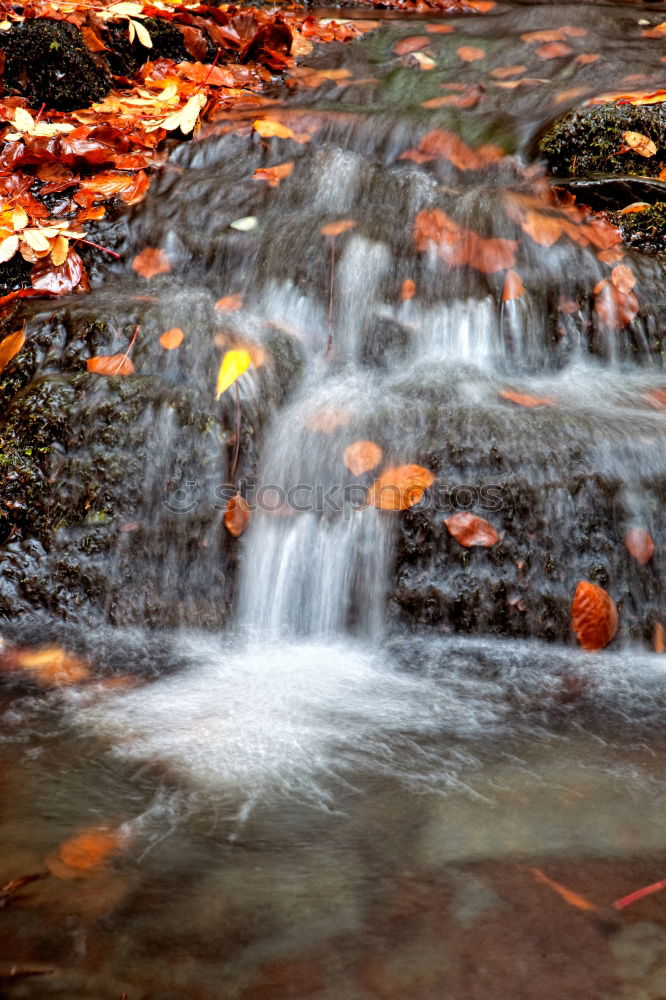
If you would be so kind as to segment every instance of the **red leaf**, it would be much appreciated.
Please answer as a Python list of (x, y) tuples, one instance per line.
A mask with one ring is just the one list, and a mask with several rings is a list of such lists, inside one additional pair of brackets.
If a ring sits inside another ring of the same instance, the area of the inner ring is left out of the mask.
[(459, 544), (465, 547), (479, 546), (484, 547), (491, 547), (499, 541), (499, 536), (493, 526), (486, 520), (476, 515), (466, 512), (461, 512), (444, 520), (447, 530)]
[(32, 267), (31, 276), (31, 282), (34, 289), (54, 295), (62, 295), (71, 293), (75, 289), (83, 292), (90, 291), (90, 282), (83, 261), (74, 250), (70, 250), (63, 264), (57, 266), (53, 265), (49, 256), (40, 260)]
[(572, 619), (572, 627), (582, 648), (589, 651), (595, 651), (603, 648), (614, 638), (618, 625), (618, 613), (614, 601), (604, 589), (587, 581), (581, 581), (576, 588), (571, 611)]

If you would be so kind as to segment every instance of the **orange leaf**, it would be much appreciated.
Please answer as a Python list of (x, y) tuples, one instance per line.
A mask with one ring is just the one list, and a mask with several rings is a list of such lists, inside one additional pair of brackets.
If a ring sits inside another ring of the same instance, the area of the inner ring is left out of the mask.
[(597, 255), (598, 260), (610, 266), (611, 266), (623, 260), (624, 256), (624, 252), (620, 249), (616, 247), (612, 247), (605, 250), (599, 251)]
[(16, 665), (20, 668), (29, 672), (39, 683), (47, 685), (63, 685), (76, 684), (89, 678), (89, 672), (87, 664), (81, 659), (71, 656), (60, 647), (46, 647), (41, 649), (31, 650), (19, 650), (16, 655)]
[(618, 330), (631, 323), (638, 313), (639, 307), (638, 299), (632, 292), (624, 293), (611, 282), (604, 280), (595, 287), (596, 298), (594, 309), (603, 322), (612, 330)]
[(410, 36), (401, 39), (395, 44), (392, 51), (396, 55), (403, 55), (422, 50), (430, 44), (430, 39), (426, 36)]
[(509, 269), (506, 274), (502, 294), (502, 301), (511, 301), (521, 297), (525, 292), (525, 287), (519, 274), (514, 269)]
[(167, 255), (163, 250), (146, 246), (132, 261), (132, 268), (139, 274), (145, 278), (149, 279), (156, 275), (163, 273), (167, 273), (171, 271), (171, 264)]
[(0, 373), (4, 370), (12, 359), (20, 352), (25, 342), (25, 336), (24, 329), (20, 330), (7, 336), (0, 341)]
[(239, 537), (245, 530), (249, 522), (250, 514), (249, 508), (247, 502), (240, 494), (236, 494), (229, 499), (224, 517), (224, 524), (229, 533), (235, 537)]
[(453, 26), (448, 25), (434, 24), (426, 24), (425, 31), (431, 34), (445, 34), (452, 33), (454, 30)]
[(619, 264), (613, 268), (611, 275), (611, 281), (620, 292), (626, 294), (632, 291), (637, 281), (635, 274), (629, 266), (624, 264)]
[(416, 290), (416, 285), (413, 279), (405, 279), (402, 284), (401, 291), (401, 297), (402, 301), (406, 301), (410, 300), (414, 297)]
[(87, 370), (90, 372), (108, 376), (125, 375), (130, 375), (134, 373), (135, 369), (132, 360), (125, 354), (118, 353), (112, 356), (98, 356), (87, 359)]
[(272, 167), (254, 169), (253, 179), (267, 181), (269, 187), (277, 187), (282, 180), (290, 176), (294, 168), (294, 161), (289, 161)]
[(65, 880), (83, 877), (103, 869), (111, 857), (121, 851), (127, 836), (117, 829), (106, 826), (90, 827), (62, 843), (58, 849), (45, 858), (47, 867), (57, 877)]
[(595, 53), (581, 53), (576, 57), (575, 61), (581, 65), (590, 64), (597, 61), (601, 57)]
[(369, 494), (369, 502), (381, 510), (399, 511), (408, 509), (420, 501), (426, 488), (430, 486), (434, 480), (433, 474), (425, 468), (415, 465), (405, 465), (387, 468), (380, 477), (374, 482)]
[(184, 342), (184, 334), (181, 328), (171, 328), (164, 332), (159, 339), (160, 345), (166, 350), (172, 350), (178, 348)]
[(356, 226), (355, 220), (345, 219), (329, 223), (321, 227), (320, 230), (321, 234), (325, 236), (336, 236)]
[(555, 243), (562, 236), (563, 228), (561, 220), (555, 217), (528, 209), (521, 223), (522, 230), (535, 242), (542, 246), (549, 247)]
[(348, 425), (352, 418), (349, 412), (331, 407), (325, 407), (308, 418), (306, 422), (306, 427), (311, 431), (329, 434), (341, 427)]
[(646, 393), (646, 400), (654, 407), (658, 409), (666, 409), (666, 389), (657, 389)]
[(461, 46), (456, 51), (458, 56), (462, 61), (469, 62), (480, 60), (485, 58), (486, 54), (484, 50), (473, 46)]
[(647, 210), (652, 206), (648, 203), (644, 202), (634, 202), (619, 211), (618, 215), (624, 215), (639, 213)]
[(646, 529), (638, 526), (635, 526), (628, 529), (625, 535), (624, 542), (628, 551), (636, 560), (641, 565), (645, 565), (652, 558), (654, 551), (654, 543), (652, 537)]
[(490, 75), (498, 79), (504, 79), (513, 76), (519, 75), (527, 70), (524, 65), (513, 65), (511, 66), (498, 67), (490, 71)]
[(598, 907), (582, 896), (568, 889), (550, 878), (540, 869), (531, 867), (529, 870), (535, 877), (539, 881), (546, 885), (559, 895), (562, 899), (570, 905), (580, 910), (589, 912), (598, 910)]
[(468, 512), (461, 512), (443, 520), (449, 533), (459, 544), (465, 547), (479, 546), (484, 547), (491, 547), (499, 541), (499, 536), (493, 526), (483, 518)]
[(570, 54), (573, 50), (567, 45), (559, 41), (556, 41), (542, 45), (535, 50), (536, 55), (543, 60), (547, 60), (564, 56)]
[(660, 622), (654, 624), (652, 641), (654, 652), (656, 653), (663, 654), (666, 650), (666, 631)]
[(354, 476), (360, 476), (366, 472), (374, 470), (379, 464), (383, 457), (383, 451), (380, 446), (371, 441), (365, 440), (358, 440), (347, 447), (343, 454), (343, 460), (346, 467)]
[(543, 406), (552, 406), (556, 405), (556, 400), (548, 397), (537, 397), (527, 394), (521, 394), (507, 389), (503, 389), (498, 392), (501, 397), (517, 405), (531, 408)]
[(499, 238), (485, 239), (473, 231), (460, 227), (454, 220), (439, 209), (431, 209), (420, 212), (415, 219), (414, 228), (414, 237), (417, 250), (426, 252), (433, 243), (437, 247), (438, 256), (447, 264), (455, 267), (470, 266), (484, 273), (493, 273), (511, 267), (515, 263), (516, 241)]
[(618, 625), (618, 612), (614, 601), (604, 589), (587, 581), (582, 581), (577, 585), (572, 605), (572, 627), (582, 648), (588, 651), (595, 651), (603, 648), (614, 638)]
[(214, 307), (216, 311), (227, 313), (236, 311), (242, 308), (243, 304), (243, 299), (241, 295), (236, 293), (224, 296), (217, 300)]
[(263, 138), (270, 138), (275, 137), (285, 139), (291, 139), (296, 142), (301, 143), (310, 142), (311, 136), (305, 132), (301, 133), (297, 133), (277, 119), (266, 118), (258, 119), (253, 122), (253, 129)]
[[(489, 145), (484, 145), (475, 150), (470, 147), (456, 134), (445, 130), (438, 129), (426, 133), (421, 139), (417, 148), (413, 150), (407, 150), (401, 154), (400, 159), (409, 159), (419, 163), (427, 162), (434, 159), (443, 158), (449, 160), (458, 170), (478, 170), (491, 163), (497, 162), (504, 157), (504, 152), (500, 147)], [(466, 85), (462, 85), (464, 92), (468, 89)]]
[(653, 141), (646, 135), (632, 131), (626, 131), (622, 133), (622, 138), (628, 147), (641, 156), (649, 158), (655, 155), (657, 151), (657, 147)]

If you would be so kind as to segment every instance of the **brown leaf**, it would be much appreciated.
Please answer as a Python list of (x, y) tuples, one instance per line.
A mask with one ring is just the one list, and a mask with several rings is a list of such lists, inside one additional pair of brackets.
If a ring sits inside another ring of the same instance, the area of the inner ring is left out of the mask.
[(570, 46), (558, 41), (554, 41), (543, 45), (535, 50), (535, 54), (540, 58), (544, 60), (549, 60), (555, 58), (562, 57), (569, 54), (573, 51)]
[(628, 265), (622, 264), (618, 264), (613, 269), (611, 275), (611, 281), (620, 292), (626, 294), (632, 291), (637, 281), (637, 279), (633, 271)]
[(576, 588), (571, 611), (572, 619), (572, 627), (582, 648), (588, 651), (595, 651), (603, 648), (615, 637), (618, 624), (618, 612), (614, 601), (604, 589), (587, 581), (581, 581)]
[[(459, 170), (477, 170), (503, 159), (504, 151), (499, 147), (491, 145), (485, 145), (472, 150), (457, 134), (440, 129), (427, 132), (421, 139), (417, 148), (413, 150), (407, 150), (401, 154), (400, 159), (409, 159), (419, 163), (427, 162), (434, 159), (443, 158), (448, 160)], [(463, 85), (463, 89), (467, 91), (467, 85)]]
[(380, 510), (400, 511), (408, 509), (420, 501), (425, 491), (434, 481), (434, 476), (430, 471), (417, 465), (405, 465), (387, 468), (374, 483), (369, 493), (369, 502)]
[(499, 536), (492, 524), (480, 517), (468, 512), (461, 512), (443, 520), (448, 531), (459, 544), (465, 547), (479, 546), (484, 547), (491, 547), (499, 541)]
[(12, 359), (20, 352), (24, 345), (25, 341), (25, 337), (24, 328), (3, 338), (0, 342), (0, 373), (4, 370)]
[(575, 58), (575, 62), (576, 62), (582, 65), (590, 64), (598, 61), (600, 57), (599, 54), (593, 53), (581, 53)]
[(498, 392), (501, 397), (517, 405), (530, 408), (545, 406), (552, 406), (556, 405), (556, 400), (548, 397), (537, 397), (527, 394), (522, 394), (507, 389), (503, 389)]
[(526, 71), (527, 67), (523, 65), (513, 65), (509, 66), (497, 67), (489, 72), (491, 76), (497, 79), (505, 79), (512, 76), (516, 76)]
[(159, 339), (159, 342), (162, 347), (167, 350), (172, 350), (180, 347), (184, 340), (184, 334), (181, 328), (171, 328), (164, 332)]
[(87, 371), (107, 376), (126, 375), (134, 374), (135, 369), (132, 360), (125, 354), (118, 353), (112, 356), (98, 356), (87, 359)]
[(239, 537), (245, 530), (249, 522), (250, 514), (249, 508), (247, 502), (240, 494), (236, 494), (229, 499), (224, 517), (224, 524), (229, 533), (235, 537)]
[(622, 132), (622, 137), (627, 146), (637, 154), (646, 158), (649, 158), (655, 155), (657, 151), (657, 147), (653, 141), (647, 136), (637, 132), (631, 131)]
[(147, 279), (162, 273), (167, 273), (171, 271), (171, 263), (167, 255), (163, 250), (151, 247), (147, 247), (135, 256), (132, 262), (132, 268), (140, 275)]
[(654, 551), (654, 543), (652, 537), (646, 529), (638, 526), (635, 526), (628, 529), (625, 535), (624, 542), (628, 551), (640, 565), (645, 565), (652, 558)]
[(486, 52), (482, 49), (472, 46), (461, 46), (455, 51), (460, 59), (465, 62), (471, 62), (480, 60), (485, 58)]
[(224, 296), (217, 300), (214, 307), (216, 311), (226, 313), (234, 312), (242, 308), (243, 304), (243, 299), (241, 295), (236, 293)]
[(401, 289), (401, 297), (402, 301), (409, 301), (414, 297), (416, 290), (416, 285), (413, 279), (405, 279), (402, 284)]
[(90, 290), (90, 282), (83, 261), (75, 251), (70, 249), (64, 263), (59, 266), (55, 266), (48, 255), (34, 265), (31, 271), (31, 283), (33, 288), (41, 292), (47, 292), (53, 295), (62, 295), (69, 294), (76, 289), (82, 293)]
[(554, 216), (544, 214), (530, 209), (526, 213), (521, 222), (521, 228), (532, 240), (542, 246), (549, 247), (559, 239), (563, 231), (562, 220)]
[(666, 650), (666, 631), (661, 623), (657, 622), (654, 626), (652, 639), (653, 649), (655, 653), (663, 654)]
[(439, 209), (428, 209), (417, 214), (414, 225), (414, 237), (417, 250), (426, 251), (434, 244), (440, 257), (444, 263), (455, 267), (470, 266), (484, 273), (493, 273), (514, 266), (517, 246), (516, 241), (499, 238), (484, 238), (473, 231), (459, 226), (454, 220)]
[(290, 176), (294, 168), (294, 161), (290, 161), (271, 167), (254, 169), (253, 179), (267, 181), (269, 187), (277, 187), (282, 180)]
[(624, 293), (611, 282), (605, 279), (595, 286), (596, 299), (594, 308), (601, 320), (612, 330), (618, 330), (631, 323), (638, 313), (639, 309), (638, 299), (632, 292)]
[(356, 226), (355, 220), (349, 219), (344, 219), (326, 224), (320, 228), (321, 234), (325, 236), (336, 236)]
[(347, 447), (343, 454), (343, 460), (346, 467), (353, 475), (358, 476), (375, 469), (380, 463), (383, 457), (383, 451), (381, 447), (372, 441), (364, 440), (358, 440)]
[(410, 36), (401, 39), (395, 44), (392, 50), (394, 54), (399, 56), (422, 50), (430, 44), (431, 40), (426, 36)]
[(502, 301), (512, 301), (523, 296), (525, 292), (525, 288), (519, 273), (512, 269), (509, 269), (506, 274), (502, 294)]

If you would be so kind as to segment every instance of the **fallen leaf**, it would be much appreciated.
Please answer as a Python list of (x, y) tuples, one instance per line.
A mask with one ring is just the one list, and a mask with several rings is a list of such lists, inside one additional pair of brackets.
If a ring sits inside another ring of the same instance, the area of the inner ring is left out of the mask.
[(624, 542), (628, 551), (640, 565), (644, 565), (649, 562), (653, 555), (654, 551), (654, 543), (652, 538), (647, 530), (639, 526), (635, 526), (628, 529), (625, 535)]
[(662, 654), (666, 651), (666, 631), (661, 623), (657, 622), (653, 628), (653, 635), (652, 637), (653, 649), (655, 653)]
[(541, 59), (546, 60), (562, 57), (569, 54), (573, 51), (570, 46), (558, 41), (554, 41), (543, 45), (535, 50), (535, 54)]
[(443, 520), (449, 533), (459, 544), (465, 547), (479, 546), (484, 547), (491, 547), (499, 541), (499, 536), (492, 524), (480, 517), (468, 512), (461, 512)]
[(454, 27), (450, 25), (432, 24), (425, 24), (425, 31), (431, 34), (444, 34), (453, 33)]
[(511, 301), (521, 297), (525, 292), (525, 288), (520, 276), (515, 270), (509, 269), (506, 273), (502, 294), (502, 302)]
[(417, 250), (424, 252), (435, 246), (439, 257), (446, 264), (456, 267), (470, 266), (484, 273), (493, 273), (513, 266), (518, 245), (516, 241), (499, 238), (484, 238), (473, 231), (459, 226), (454, 220), (439, 209), (428, 209), (417, 214), (414, 225), (414, 237)]
[(163, 250), (151, 247), (147, 247), (135, 256), (132, 262), (132, 267), (138, 274), (147, 279), (162, 273), (167, 273), (171, 271), (171, 263), (167, 255)]
[(402, 284), (401, 289), (401, 298), (402, 302), (411, 300), (414, 296), (416, 291), (416, 285), (413, 279), (405, 279)]
[(245, 530), (249, 522), (250, 514), (249, 508), (247, 502), (240, 494), (236, 494), (229, 499), (224, 517), (224, 525), (231, 535), (238, 538)]
[(170, 328), (162, 334), (159, 340), (160, 345), (167, 350), (172, 350), (180, 347), (184, 340), (184, 334), (181, 328)]
[(127, 840), (127, 836), (122, 831), (106, 826), (95, 826), (83, 831), (62, 843), (57, 850), (46, 857), (45, 862), (52, 874), (61, 879), (66, 880), (84, 877), (104, 869), (111, 857), (120, 853)]
[(290, 161), (271, 167), (254, 169), (253, 179), (267, 181), (269, 187), (277, 187), (282, 180), (290, 176), (294, 168), (294, 161)]
[(618, 626), (618, 612), (614, 601), (604, 589), (587, 581), (582, 581), (577, 585), (571, 609), (572, 627), (582, 648), (588, 651), (602, 650), (614, 637)]
[(258, 220), (256, 216), (247, 216), (235, 220), (229, 223), (229, 227), (241, 232), (248, 232), (252, 231), (258, 227)]
[(602, 250), (597, 253), (598, 260), (610, 266), (612, 266), (624, 259), (624, 253), (619, 247), (612, 247), (605, 250)]
[(654, 156), (657, 151), (657, 147), (653, 141), (647, 136), (637, 132), (631, 131), (622, 132), (622, 138), (628, 147), (641, 156), (648, 158)]
[(594, 307), (597, 314), (604, 323), (612, 330), (618, 330), (630, 324), (639, 312), (638, 298), (631, 292), (625, 293), (614, 284), (605, 279), (595, 286), (596, 299)]
[(252, 364), (252, 359), (249, 351), (242, 349), (234, 349), (225, 353), (222, 359), (217, 378), (216, 395), (217, 400)]
[(632, 291), (637, 281), (637, 279), (633, 271), (628, 265), (622, 264), (618, 264), (613, 269), (611, 275), (611, 281), (620, 292), (626, 294)]
[(216, 311), (226, 313), (234, 312), (242, 308), (243, 304), (243, 297), (239, 294), (229, 294), (231, 295), (224, 296), (217, 300), (214, 307)]
[(508, 401), (520, 406), (531, 408), (545, 406), (552, 406), (556, 405), (556, 400), (549, 397), (538, 397), (527, 394), (522, 394), (507, 389), (503, 389), (498, 392), (500, 396)]
[(13, 234), (0, 241), (0, 263), (4, 263), (12, 258), (18, 249), (19, 245), (19, 238), (17, 234)]
[(207, 101), (207, 95), (202, 91), (189, 98), (185, 105), (177, 111), (172, 113), (160, 122), (158, 126), (168, 131), (172, 131), (178, 129), (185, 135), (192, 132), (198, 120), (200, 114)]
[(125, 353), (120, 353), (110, 356), (98, 356), (89, 358), (86, 363), (88, 372), (95, 373), (106, 376), (129, 375), (133, 374), (135, 370), (132, 360)]
[(344, 219), (326, 224), (320, 228), (320, 233), (325, 236), (336, 236), (356, 226), (355, 220), (349, 219)]
[(294, 139), (294, 131), (290, 128), (279, 121), (268, 118), (254, 120), (253, 125), (254, 130), (263, 138), (270, 138), (275, 137), (284, 139), (289, 138)]
[(581, 895), (572, 891), (549, 877), (542, 870), (530, 866), (529, 870), (538, 881), (548, 886), (567, 903), (571, 906), (583, 911), (590, 912), (595, 912), (599, 908)]
[(482, 49), (472, 46), (461, 46), (455, 51), (460, 59), (465, 62), (471, 62), (480, 60), (485, 58), (486, 52)]
[(575, 62), (576, 62), (582, 65), (590, 64), (598, 61), (600, 57), (599, 54), (593, 53), (581, 53), (575, 58)]
[(343, 454), (343, 460), (346, 467), (353, 475), (358, 476), (375, 469), (380, 463), (383, 457), (383, 449), (374, 442), (366, 440), (358, 440), (347, 447)]
[(563, 231), (562, 221), (554, 216), (544, 214), (530, 209), (526, 213), (520, 224), (524, 232), (535, 242), (542, 246), (549, 247), (559, 239)]
[(436, 68), (436, 62), (434, 59), (423, 52), (413, 52), (408, 56), (403, 58), (403, 62), (413, 67), (417, 66), (419, 70), (426, 71), (430, 71)]
[(656, 409), (666, 409), (666, 389), (656, 389), (645, 394), (646, 401)]
[(19, 650), (16, 655), (16, 664), (19, 668), (27, 671), (41, 684), (58, 686), (76, 684), (88, 679), (89, 675), (89, 670), (87, 665), (82, 659), (72, 656), (60, 647), (55, 646), (34, 650)]
[(369, 492), (369, 503), (381, 510), (401, 511), (410, 508), (421, 500), (426, 489), (431, 485), (435, 478), (430, 471), (417, 465), (405, 465), (387, 468), (375, 482)]
[(512, 66), (497, 67), (490, 71), (490, 75), (497, 79), (505, 79), (509, 77), (519, 75), (526, 71), (527, 67), (523, 65), (510, 65)]
[(651, 204), (644, 202), (633, 202), (622, 209), (617, 213), (620, 215), (626, 215), (643, 212), (651, 208)]
[(20, 352), (25, 342), (25, 337), (24, 328), (3, 338), (0, 342), (0, 373), (4, 370), (12, 359)]
[(306, 422), (306, 427), (311, 431), (329, 434), (341, 427), (348, 425), (352, 418), (351, 414), (344, 410), (332, 407), (325, 407), (320, 410), (309, 417)]
[(392, 51), (396, 55), (400, 56), (418, 51), (428, 46), (432, 40), (425, 36), (410, 36), (401, 39), (395, 44)]

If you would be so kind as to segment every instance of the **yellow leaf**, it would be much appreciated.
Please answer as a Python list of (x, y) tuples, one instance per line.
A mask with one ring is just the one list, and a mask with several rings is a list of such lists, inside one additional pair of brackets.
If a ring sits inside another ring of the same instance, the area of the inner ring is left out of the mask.
[(629, 131), (622, 133), (622, 137), (627, 146), (635, 152), (644, 157), (648, 158), (653, 156), (657, 153), (657, 148), (655, 144), (649, 137), (637, 132)]
[(294, 136), (292, 129), (278, 121), (268, 118), (254, 120), (253, 124), (254, 130), (263, 138), (270, 138), (274, 137), (281, 138), (293, 138)]
[(23, 108), (17, 107), (15, 111), (13, 122), (16, 128), (23, 132), (32, 130), (35, 126), (35, 122), (31, 114)]
[(133, 25), (137, 38), (144, 47), (151, 48), (153, 44), (148, 30), (139, 21), (132, 21), (131, 18), (129, 22), (132, 27)]
[(226, 352), (222, 359), (217, 380), (216, 398), (218, 398), (249, 368), (252, 362), (250, 353), (244, 349), (235, 349)]
[(63, 236), (58, 236), (54, 242), (51, 251), (51, 259), (54, 265), (58, 266), (62, 265), (67, 257), (69, 250), (69, 240)]
[(18, 231), (24, 228), (28, 222), (28, 218), (27, 214), (23, 208), (19, 206), (12, 212), (12, 222), (14, 230)]
[(207, 99), (206, 95), (200, 92), (192, 96), (182, 108), (168, 116), (161, 124), (161, 127), (168, 131), (179, 128), (183, 134), (187, 134), (193, 130), (199, 117), (201, 110), (206, 103)]
[(14, 234), (0, 241), (0, 263), (6, 262), (12, 258), (18, 249), (18, 236)]
[(50, 248), (50, 241), (39, 229), (27, 229), (22, 232), (22, 238), (35, 252), (48, 251)]
[(22, 348), (25, 342), (25, 337), (24, 330), (22, 329), (0, 340), (0, 373), (7, 365), (19, 352)]

